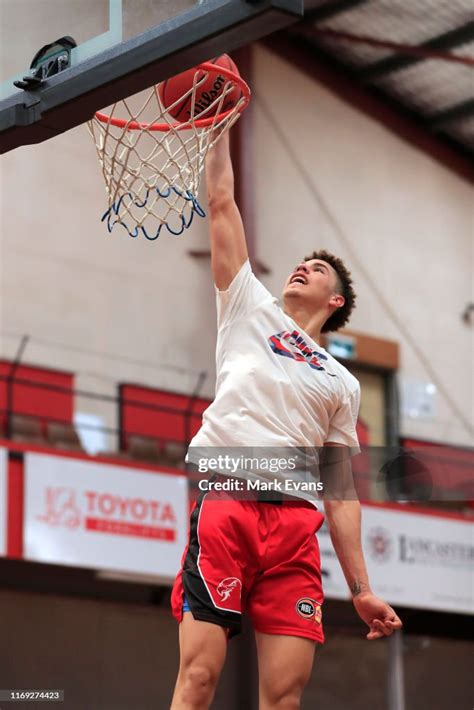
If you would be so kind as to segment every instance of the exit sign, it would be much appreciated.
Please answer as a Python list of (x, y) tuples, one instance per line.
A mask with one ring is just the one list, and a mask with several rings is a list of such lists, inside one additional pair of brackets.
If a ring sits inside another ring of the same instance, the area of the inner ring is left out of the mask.
[(329, 353), (335, 357), (351, 360), (356, 359), (357, 355), (355, 338), (336, 334), (328, 334), (327, 339), (327, 344), (326, 348)]

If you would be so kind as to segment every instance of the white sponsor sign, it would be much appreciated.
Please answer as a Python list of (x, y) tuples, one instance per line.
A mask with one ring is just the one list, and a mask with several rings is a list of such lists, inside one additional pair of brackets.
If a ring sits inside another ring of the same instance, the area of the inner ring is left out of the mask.
[[(390, 603), (411, 607), (463, 613), (474, 613), (474, 526), (471, 522), (362, 505), (362, 543), (372, 591)], [(347, 586), (325, 524), (318, 533), (322, 561), (324, 591), (328, 598), (345, 599), (349, 597)]]
[(8, 450), (4, 448), (0, 448), (0, 556), (6, 556), (7, 550), (7, 477), (8, 455)]
[(35, 561), (155, 575), (171, 581), (179, 568), (181, 556), (187, 541), (188, 519), (187, 481), (184, 476), (140, 471), (136, 469), (63, 457), (27, 453), (25, 461), (24, 558)]

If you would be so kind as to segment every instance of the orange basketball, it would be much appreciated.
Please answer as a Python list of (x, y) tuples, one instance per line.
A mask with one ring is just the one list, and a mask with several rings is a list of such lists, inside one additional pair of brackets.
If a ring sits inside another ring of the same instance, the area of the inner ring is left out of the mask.
[[(219, 73), (219, 67), (225, 68), (240, 76), (237, 66), (226, 53), (209, 61), (216, 66), (216, 70), (208, 73), (203, 70), (198, 70), (197, 82), (208, 74), (206, 78), (197, 88), (194, 109), (194, 117), (210, 118), (214, 113), (213, 109), (207, 110), (212, 103), (221, 95), (228, 80), (224, 74)], [(191, 117), (192, 97), (192, 91), (179, 103), (180, 97), (187, 93), (193, 86), (196, 69), (192, 68), (166, 80), (158, 85), (158, 93), (164, 107), (167, 111), (176, 121), (185, 122)], [(232, 108), (240, 98), (242, 94), (240, 87), (236, 86), (233, 90), (227, 94), (220, 112), (224, 112)]]

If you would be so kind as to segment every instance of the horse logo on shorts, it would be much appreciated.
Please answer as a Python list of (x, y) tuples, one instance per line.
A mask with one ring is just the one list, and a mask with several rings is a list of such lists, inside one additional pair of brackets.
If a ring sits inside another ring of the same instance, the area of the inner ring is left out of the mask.
[(242, 583), (238, 578), (234, 577), (229, 577), (222, 580), (217, 587), (217, 593), (221, 596), (222, 601), (226, 601), (234, 590), (242, 588)]

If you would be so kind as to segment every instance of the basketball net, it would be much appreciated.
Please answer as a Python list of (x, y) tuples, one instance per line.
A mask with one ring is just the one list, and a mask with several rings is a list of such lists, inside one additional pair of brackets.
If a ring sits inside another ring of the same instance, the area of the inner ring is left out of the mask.
[[(236, 121), (249, 102), (250, 90), (242, 78), (228, 69), (205, 62), (196, 68), (192, 87), (165, 109), (163, 105), (156, 85), (143, 94), (138, 109), (129, 98), (115, 103), (108, 114), (97, 113), (87, 124), (95, 143), (108, 195), (108, 208), (102, 217), (110, 233), (117, 224), (125, 228), (131, 237), (145, 236), (149, 240), (157, 240), (163, 228), (173, 235), (179, 235), (190, 226), (195, 215), (202, 217), (206, 215), (198, 200), (198, 190), (207, 152)], [(196, 93), (209, 76), (218, 73), (227, 79), (221, 93), (210, 101), (208, 107), (197, 106)], [(190, 118), (185, 122), (176, 122), (169, 113), (190, 99)], [(226, 98), (238, 85), (242, 96), (232, 108), (224, 110)]]

